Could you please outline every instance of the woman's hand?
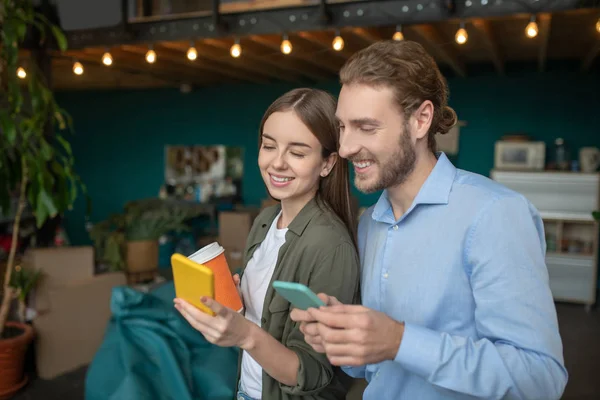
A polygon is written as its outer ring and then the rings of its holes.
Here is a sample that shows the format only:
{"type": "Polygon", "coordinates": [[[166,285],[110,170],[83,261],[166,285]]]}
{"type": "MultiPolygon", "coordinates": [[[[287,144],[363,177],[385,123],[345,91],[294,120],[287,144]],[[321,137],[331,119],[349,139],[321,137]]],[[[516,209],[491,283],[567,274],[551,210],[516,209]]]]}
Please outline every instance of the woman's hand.
{"type": "Polygon", "coordinates": [[[214,299],[203,297],[202,302],[216,313],[215,317],[207,314],[179,298],[174,299],[175,307],[190,324],[190,325],[203,334],[207,341],[222,347],[230,347],[235,346],[247,350],[253,346],[253,338],[252,333],[257,326],[249,321],[242,315],[218,303],[214,299]]]}
{"type": "Polygon", "coordinates": [[[243,294],[242,295],[241,286],[241,282],[239,274],[235,274],[234,276],[233,274],[233,280],[237,290],[239,296],[242,302],[243,306],[244,306],[243,294]]]}

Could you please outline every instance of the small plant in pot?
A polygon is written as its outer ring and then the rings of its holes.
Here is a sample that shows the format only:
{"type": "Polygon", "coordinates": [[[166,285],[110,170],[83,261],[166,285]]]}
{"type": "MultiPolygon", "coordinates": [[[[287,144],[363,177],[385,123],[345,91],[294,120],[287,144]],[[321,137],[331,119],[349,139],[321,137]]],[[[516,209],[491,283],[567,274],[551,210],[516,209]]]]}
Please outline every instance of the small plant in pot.
{"type": "Polygon", "coordinates": [[[37,228],[41,227],[48,218],[52,218],[72,207],[78,192],[78,187],[84,188],[73,169],[74,161],[69,142],[63,137],[61,131],[68,128],[68,116],[58,106],[43,76],[33,62],[29,63],[25,78],[22,70],[19,78],[17,71],[20,67],[19,50],[26,37],[44,46],[50,41],[61,49],[66,49],[66,41],[59,28],[35,10],[31,2],[26,0],[0,0],[0,206],[2,217],[12,220],[12,237],[5,270],[0,273],[1,302],[0,307],[0,399],[9,397],[28,381],[24,373],[25,354],[33,338],[32,326],[18,321],[22,317],[11,318],[10,312],[16,301],[23,300],[23,281],[13,277],[13,273],[20,274],[17,266],[18,256],[18,242],[22,218],[27,208],[35,216],[37,228]]]}
{"type": "Polygon", "coordinates": [[[201,208],[191,204],[180,203],[159,199],[145,199],[126,204],[123,213],[111,215],[108,219],[94,225],[90,233],[95,246],[98,261],[107,264],[111,270],[125,270],[130,273],[140,273],[158,270],[158,242],[160,237],[172,231],[184,231],[189,229],[185,222],[188,219],[198,216],[201,212],[201,208]]]}

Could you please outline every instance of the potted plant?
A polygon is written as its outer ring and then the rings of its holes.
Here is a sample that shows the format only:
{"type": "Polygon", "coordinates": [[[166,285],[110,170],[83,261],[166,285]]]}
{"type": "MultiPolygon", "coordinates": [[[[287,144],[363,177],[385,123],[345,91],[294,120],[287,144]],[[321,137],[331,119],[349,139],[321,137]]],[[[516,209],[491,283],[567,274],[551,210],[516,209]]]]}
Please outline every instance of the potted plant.
{"type": "Polygon", "coordinates": [[[28,65],[25,80],[18,76],[19,60],[19,50],[26,37],[46,46],[50,43],[66,50],[66,40],[60,29],[45,16],[36,11],[29,0],[0,0],[0,101],[0,206],[3,217],[12,219],[12,238],[5,271],[1,277],[0,334],[0,398],[9,396],[25,384],[27,380],[23,373],[25,353],[33,337],[33,330],[30,325],[13,320],[8,322],[11,307],[19,294],[18,287],[11,286],[12,275],[16,268],[19,235],[22,216],[27,208],[35,217],[37,228],[41,227],[45,221],[71,208],[78,192],[78,187],[84,188],[74,170],[74,161],[69,142],[62,136],[61,131],[67,129],[69,120],[65,112],[59,108],[42,74],[33,63],[28,65]]]}
{"type": "Polygon", "coordinates": [[[107,264],[111,270],[125,270],[130,273],[139,273],[156,271],[158,267],[158,241],[161,236],[173,231],[184,231],[189,229],[185,221],[198,215],[202,212],[202,207],[189,203],[158,199],[146,199],[125,204],[124,213],[111,215],[105,220],[94,225],[90,232],[90,236],[94,242],[98,261],[107,264]]]}

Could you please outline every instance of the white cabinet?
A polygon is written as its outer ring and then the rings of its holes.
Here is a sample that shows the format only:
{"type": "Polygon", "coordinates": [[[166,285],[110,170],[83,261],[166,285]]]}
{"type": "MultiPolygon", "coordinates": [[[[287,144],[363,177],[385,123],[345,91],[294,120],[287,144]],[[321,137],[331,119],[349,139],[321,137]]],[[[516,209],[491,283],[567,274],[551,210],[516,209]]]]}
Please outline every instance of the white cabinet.
{"type": "Polygon", "coordinates": [[[527,197],[538,210],[544,222],[547,246],[546,262],[549,274],[551,289],[555,300],[580,303],[590,307],[596,302],[598,259],[598,225],[592,216],[592,211],[600,210],[600,174],[589,174],[570,172],[529,172],[497,171],[491,172],[491,178],[527,197]]]}

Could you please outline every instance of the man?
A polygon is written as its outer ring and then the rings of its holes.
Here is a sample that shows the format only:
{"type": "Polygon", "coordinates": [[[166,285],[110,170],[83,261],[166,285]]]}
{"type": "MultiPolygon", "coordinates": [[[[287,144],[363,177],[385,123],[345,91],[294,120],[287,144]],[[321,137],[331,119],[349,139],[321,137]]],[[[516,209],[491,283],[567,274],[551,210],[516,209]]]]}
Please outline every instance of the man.
{"type": "Polygon", "coordinates": [[[307,342],[354,377],[365,377],[369,383],[363,395],[366,400],[475,398],[559,399],[567,381],[557,320],[545,264],[545,242],[542,222],[537,211],[523,196],[479,175],[456,169],[442,152],[437,154],[434,135],[446,133],[456,122],[456,114],[447,105],[447,86],[434,61],[417,42],[378,42],[352,56],[340,72],[342,86],[337,111],[340,127],[340,155],[353,163],[356,172],[355,185],[365,193],[383,190],[378,202],[361,215],[358,238],[362,269],[361,284],[362,305],[342,305],[334,297],[318,294],[328,306],[307,311],[293,310],[292,319],[299,321],[307,342]]]}

